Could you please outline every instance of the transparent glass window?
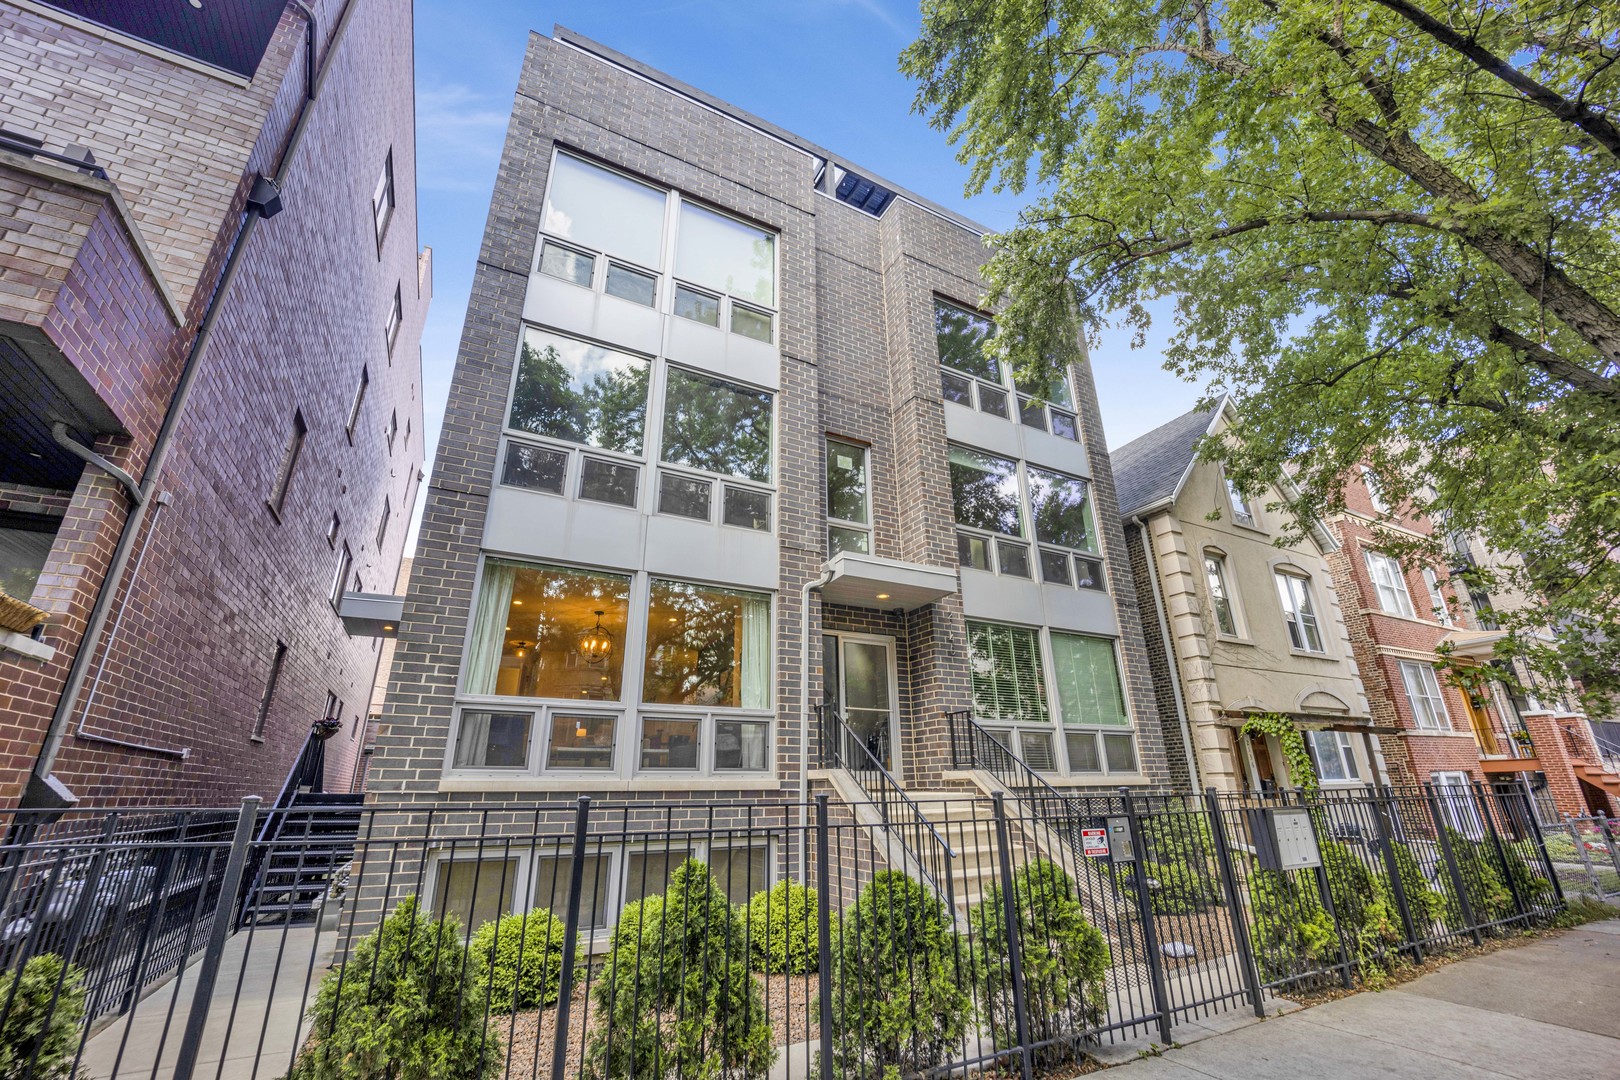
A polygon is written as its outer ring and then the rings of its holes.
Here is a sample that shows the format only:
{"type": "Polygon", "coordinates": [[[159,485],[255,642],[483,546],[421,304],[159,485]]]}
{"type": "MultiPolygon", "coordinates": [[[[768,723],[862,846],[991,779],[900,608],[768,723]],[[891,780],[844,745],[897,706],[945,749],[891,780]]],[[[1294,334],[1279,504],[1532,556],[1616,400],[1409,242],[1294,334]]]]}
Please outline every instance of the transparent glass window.
{"type": "Polygon", "coordinates": [[[677,284],[675,288],[674,308],[673,312],[676,316],[713,327],[719,327],[719,300],[714,296],[677,284]]]}
{"type": "Polygon", "coordinates": [[[1031,569],[1028,544],[1012,543],[1003,540],[997,542],[997,551],[999,570],[1005,575],[1027,578],[1031,577],[1031,569]]]}
{"type": "Polygon", "coordinates": [[[769,531],[771,527],[771,496],[767,492],[725,485],[721,518],[725,524],[757,531],[769,531]]]}
{"type": "Polygon", "coordinates": [[[769,233],[688,202],[681,203],[675,266],[676,275],[686,280],[770,307],[775,307],[775,237],[769,233]]]}
{"type": "Polygon", "coordinates": [[[1256,521],[1253,511],[1248,499],[1238,488],[1232,479],[1225,478],[1225,485],[1233,515],[1233,520],[1238,523],[1249,526],[1255,525],[1256,521]]]}
{"type": "Polygon", "coordinates": [[[1219,631],[1230,636],[1237,636],[1237,631],[1234,612],[1226,581],[1224,559],[1218,556],[1206,554],[1204,558],[1204,567],[1213,610],[1219,631]]]}
{"type": "Polygon", "coordinates": [[[501,482],[506,485],[562,495],[569,454],[563,451],[536,447],[514,442],[507,445],[501,482]]]}
{"type": "Polygon", "coordinates": [[[1009,417],[1008,406],[1008,396],[1005,391],[980,383],[977,390],[979,398],[979,408],[985,413],[1005,419],[1009,417]]]}
{"type": "Polygon", "coordinates": [[[599,346],[531,328],[526,331],[508,421],[512,428],[539,435],[631,454],[642,453],[650,364],[645,360],[599,346]]]}
{"type": "Polygon", "coordinates": [[[1310,745],[1320,779],[1332,781],[1351,781],[1359,778],[1348,733],[1332,731],[1307,731],[1306,735],[1310,745]]]}
{"type": "Polygon", "coordinates": [[[448,859],[440,861],[434,910],[448,921],[455,919],[464,933],[470,934],[485,923],[492,921],[511,910],[517,872],[517,860],[475,859],[448,859]]]}
{"type": "Polygon", "coordinates": [[[1429,599],[1431,608],[1436,618],[1442,625],[1449,626],[1453,625],[1452,617],[1442,591],[1440,580],[1435,570],[1429,567],[1423,567],[1422,573],[1429,599]]]}
{"type": "Polygon", "coordinates": [[[1102,591],[1106,590],[1103,565],[1099,560],[1075,556],[1073,560],[1075,566],[1076,576],[1075,584],[1081,588],[1102,591]]]}
{"type": "Polygon", "coordinates": [[[828,531],[829,539],[829,556],[845,552],[864,554],[870,554],[870,535],[868,531],[839,526],[830,526],[828,531]]]}
{"type": "Polygon", "coordinates": [[[730,328],[732,333],[751,338],[769,344],[773,339],[773,321],[770,315],[733,303],[730,315],[730,328]]]}
{"type": "Polygon", "coordinates": [[[594,257],[588,254],[551,241],[543,243],[539,267],[541,273],[587,287],[591,286],[594,270],[594,257]]]}
{"type": "Polygon", "coordinates": [[[618,700],[621,691],[624,635],[627,621],[630,579],[624,576],[492,559],[486,560],[472,636],[465,658],[464,686],[466,693],[577,700],[618,700]],[[580,639],[599,622],[613,643],[605,655],[591,656],[580,653],[580,639]]]}
{"type": "MultiPolygon", "coordinates": [[[[769,597],[759,594],[654,578],[652,582],[648,618],[643,701],[652,704],[764,709],[769,707],[773,646],[769,597]]],[[[716,735],[716,753],[722,749],[720,736],[716,735]]]]}
{"type": "Polygon", "coordinates": [[[969,622],[967,626],[970,646],[970,684],[975,715],[984,719],[1012,722],[1048,722],[1049,714],[1038,635],[1034,630],[1006,625],[969,622]]]}
{"type": "Polygon", "coordinates": [[[944,370],[941,374],[942,384],[942,394],[945,400],[972,407],[972,392],[973,382],[970,378],[944,370]]]}
{"type": "Polygon", "coordinates": [[[1097,734],[1090,732],[1068,732],[1065,737],[1070,773],[1096,773],[1102,771],[1101,760],[1098,747],[1097,734]]]}
{"type": "Polygon", "coordinates": [[[640,769],[666,769],[695,770],[701,766],[701,739],[702,721],[693,719],[672,719],[648,718],[643,720],[640,753],[640,769]]]}
{"type": "Polygon", "coordinates": [[[715,724],[715,769],[730,771],[766,771],[769,759],[769,726],[767,722],[717,720],[715,724]]]}
{"type": "Polygon", "coordinates": [[[580,480],[580,498],[603,502],[633,508],[636,504],[636,492],[639,469],[635,466],[587,457],[582,462],[580,480]]]}
{"type": "MultiPolygon", "coordinates": [[[[589,928],[604,928],[609,922],[608,903],[613,891],[610,879],[610,855],[586,855],[583,861],[580,915],[582,926],[589,928]]],[[[572,864],[572,855],[541,855],[536,860],[534,907],[546,909],[560,918],[566,913],[569,896],[572,864]]]]}
{"type": "Polygon", "coordinates": [[[1277,587],[1292,647],[1299,650],[1319,653],[1324,651],[1323,643],[1308,582],[1304,579],[1295,575],[1278,571],[1276,575],[1277,587]]]}
{"type": "Polygon", "coordinates": [[[1102,739],[1105,759],[1109,773],[1127,773],[1137,771],[1137,763],[1134,736],[1127,734],[1103,734],[1102,739]]]}
{"type": "Polygon", "coordinates": [[[1067,377],[1063,374],[1058,374],[1044,381],[1020,376],[1014,371],[1014,383],[1020,393],[1045,403],[1069,409],[1073,408],[1074,404],[1067,377]]]}
{"type": "Polygon", "coordinates": [[[1057,688],[1060,717],[1065,725],[1086,725],[1127,726],[1130,722],[1125,706],[1114,644],[1111,639],[1055,632],[1051,636],[1055,684],[1057,688]]]}
{"type": "Polygon", "coordinates": [[[960,566],[987,571],[991,570],[988,539],[977,535],[958,532],[957,538],[959,562],[960,566]]]}
{"type": "Polygon", "coordinates": [[[1052,434],[1071,441],[1078,441],[1077,421],[1074,415],[1054,409],[1050,410],[1052,434]]]}
{"type": "Polygon", "coordinates": [[[1069,556],[1066,552],[1042,549],[1039,555],[1042,579],[1045,583],[1066,586],[1071,584],[1070,563],[1069,556]]]}
{"type": "Polygon", "coordinates": [[[610,263],[606,278],[605,293],[647,307],[655,307],[657,278],[653,275],[615,263],[610,263]]]}
{"type": "Polygon", "coordinates": [[[991,320],[936,298],[934,305],[934,319],[940,364],[994,383],[1002,382],[1000,363],[986,352],[985,345],[994,334],[995,328],[991,320]]]}
{"type": "Polygon", "coordinates": [[[827,442],[827,496],[828,516],[832,519],[864,525],[870,524],[867,456],[865,448],[830,438],[827,442]]]}
{"type": "Polygon", "coordinates": [[[660,472],[658,512],[705,521],[710,520],[712,485],[709,481],[664,472],[660,472]]]}
{"type": "Polygon", "coordinates": [[[638,846],[627,851],[625,858],[625,903],[630,903],[665,892],[675,871],[691,854],[690,848],[664,844],[654,841],[644,846],[638,846]]]}
{"type": "Polygon", "coordinates": [[[1024,536],[1015,464],[1011,461],[954,445],[949,448],[949,470],[955,517],[957,524],[1012,536],[1024,536]]]}
{"type": "Polygon", "coordinates": [[[709,864],[710,874],[719,883],[732,905],[746,903],[752,896],[770,886],[770,854],[768,844],[761,842],[746,846],[735,840],[727,847],[711,846],[709,864]]]}
{"type": "Polygon", "coordinates": [[[1029,767],[1040,772],[1056,772],[1057,766],[1053,736],[1051,732],[1038,732],[1023,730],[1019,732],[1020,755],[1029,767]]]}
{"type": "Polygon", "coordinates": [[[1029,397],[1019,396],[1019,420],[1025,426],[1042,430],[1046,430],[1046,409],[1037,401],[1029,397]]]}
{"type": "Polygon", "coordinates": [[[772,477],[772,394],[673,367],[668,369],[664,411],[662,461],[737,477],[768,484],[772,477]]]}
{"type": "Polygon", "coordinates": [[[1396,559],[1379,552],[1367,551],[1365,558],[1381,610],[1387,613],[1411,617],[1415,615],[1401,564],[1396,559]]]}
{"type": "Polygon", "coordinates": [[[1035,537],[1039,541],[1082,550],[1095,550],[1095,527],[1089,499],[1089,486],[1086,481],[1030,466],[1027,471],[1035,537]]]}
{"type": "Polygon", "coordinates": [[[666,193],[568,155],[558,154],[551,172],[541,229],[547,233],[651,267],[660,267],[666,193]]]}
{"type": "Polygon", "coordinates": [[[1426,662],[1398,661],[1403,683],[1414,715],[1416,727],[1441,731],[1451,727],[1441,689],[1432,666],[1426,662]]]}
{"type": "Polygon", "coordinates": [[[547,767],[554,770],[612,770],[614,761],[614,739],[617,718],[609,716],[571,716],[559,712],[551,717],[547,767]]]}
{"type": "Polygon", "coordinates": [[[453,763],[456,768],[493,768],[520,769],[527,767],[532,716],[529,712],[505,712],[467,709],[462,712],[453,763]]]}

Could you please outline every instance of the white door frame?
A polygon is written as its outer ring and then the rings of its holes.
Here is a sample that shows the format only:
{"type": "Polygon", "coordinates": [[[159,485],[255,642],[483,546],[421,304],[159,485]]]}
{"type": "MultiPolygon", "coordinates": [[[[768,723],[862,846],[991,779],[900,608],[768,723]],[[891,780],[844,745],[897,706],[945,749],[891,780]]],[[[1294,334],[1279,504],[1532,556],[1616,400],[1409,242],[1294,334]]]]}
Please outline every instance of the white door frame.
{"type": "Polygon", "coordinates": [[[889,685],[890,717],[890,762],[887,767],[889,772],[898,779],[901,775],[902,755],[901,749],[896,638],[892,636],[830,630],[823,630],[823,638],[832,637],[838,641],[838,701],[840,709],[847,712],[848,705],[845,679],[848,668],[843,656],[843,644],[849,642],[883,645],[887,652],[887,669],[889,685]]]}

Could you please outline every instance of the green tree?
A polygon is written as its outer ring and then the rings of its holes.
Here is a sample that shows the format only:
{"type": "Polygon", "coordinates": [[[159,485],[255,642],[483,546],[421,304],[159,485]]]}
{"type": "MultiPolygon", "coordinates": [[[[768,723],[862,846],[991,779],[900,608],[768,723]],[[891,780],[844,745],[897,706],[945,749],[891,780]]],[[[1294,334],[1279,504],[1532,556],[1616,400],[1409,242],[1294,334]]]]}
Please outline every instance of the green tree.
{"type": "Polygon", "coordinates": [[[949,134],[972,169],[969,190],[1039,191],[1014,228],[995,238],[987,276],[1002,330],[983,345],[1027,373],[1074,358],[1076,317],[1091,330],[1112,319],[1143,334],[1152,299],[1175,297],[1169,369],[1235,395],[1243,418],[1228,438],[1205,448],[1245,490],[1262,490],[1291,462],[1301,485],[1293,516],[1302,522],[1342,506],[1344,477],[1355,463],[1371,462],[1392,505],[1402,500],[1527,561],[1526,566],[1473,576],[1476,588],[1513,587],[1547,602],[1499,619],[1511,634],[1504,646],[1555,673],[1569,661],[1597,692],[1620,679],[1620,333],[1620,49],[1620,7],[1591,0],[1175,0],[1149,7],[1096,0],[924,0],[921,37],[902,54],[902,68],[920,83],[915,106],[949,134]],[[1557,646],[1538,645],[1531,633],[1545,623],[1562,627],[1557,646]]]}

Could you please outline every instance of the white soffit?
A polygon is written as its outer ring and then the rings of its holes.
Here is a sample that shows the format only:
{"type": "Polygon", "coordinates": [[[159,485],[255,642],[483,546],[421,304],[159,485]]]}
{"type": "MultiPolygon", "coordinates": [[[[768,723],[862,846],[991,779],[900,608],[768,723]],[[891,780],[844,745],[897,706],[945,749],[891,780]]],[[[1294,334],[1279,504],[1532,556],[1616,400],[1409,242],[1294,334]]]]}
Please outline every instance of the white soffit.
{"type": "Polygon", "coordinates": [[[960,591],[957,570],[845,552],[835,556],[824,565],[832,577],[820,590],[824,601],[849,606],[891,611],[911,610],[932,603],[960,591]]]}

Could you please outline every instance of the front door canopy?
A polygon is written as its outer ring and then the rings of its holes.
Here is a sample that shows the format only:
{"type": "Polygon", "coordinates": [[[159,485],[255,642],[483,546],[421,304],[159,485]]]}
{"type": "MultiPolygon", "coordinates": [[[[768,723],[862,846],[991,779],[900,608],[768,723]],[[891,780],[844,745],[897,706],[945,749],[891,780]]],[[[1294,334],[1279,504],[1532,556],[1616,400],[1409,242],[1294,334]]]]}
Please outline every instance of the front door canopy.
{"type": "Polygon", "coordinates": [[[960,590],[956,569],[910,563],[844,551],[830,559],[823,568],[831,574],[830,580],[820,590],[824,601],[842,605],[890,611],[912,610],[935,602],[960,590]]]}
{"type": "Polygon", "coordinates": [[[346,632],[350,637],[371,637],[396,638],[404,608],[404,597],[381,594],[359,593],[344,593],[337,609],[346,632]]]}

